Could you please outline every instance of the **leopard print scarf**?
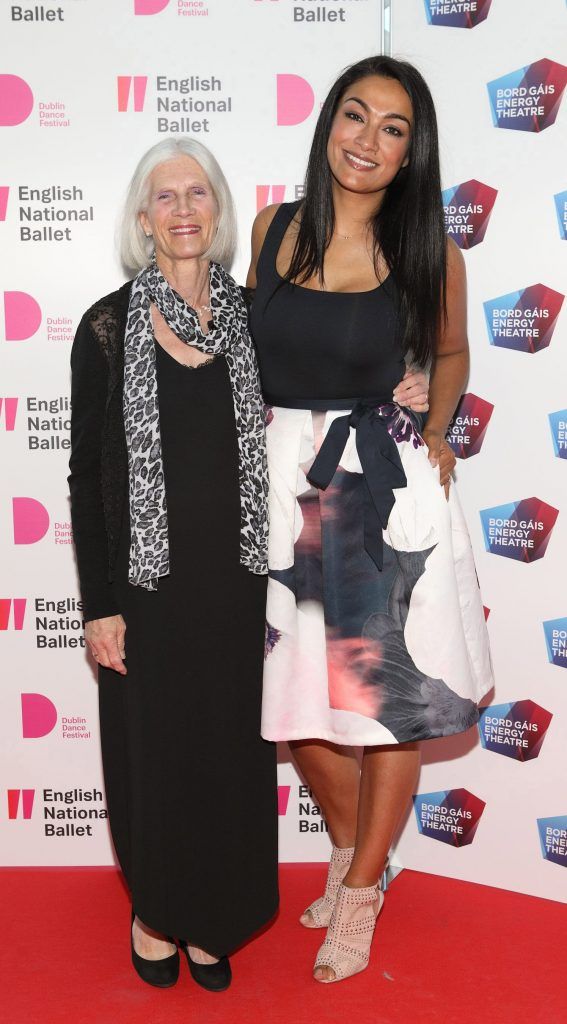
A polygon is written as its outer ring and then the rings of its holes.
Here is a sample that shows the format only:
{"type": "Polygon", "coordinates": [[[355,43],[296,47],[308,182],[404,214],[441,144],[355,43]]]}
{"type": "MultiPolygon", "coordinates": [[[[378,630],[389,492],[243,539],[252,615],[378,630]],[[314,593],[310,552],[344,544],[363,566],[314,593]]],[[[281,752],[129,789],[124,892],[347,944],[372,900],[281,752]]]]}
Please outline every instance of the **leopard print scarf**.
{"type": "Polygon", "coordinates": [[[248,328],[247,312],[239,287],[221,265],[210,262],[210,299],[213,324],[207,336],[203,333],[196,313],[170,286],[155,263],[140,272],[132,284],[125,335],[124,401],[123,406],[128,455],[131,540],[128,581],[151,590],[157,589],[157,580],[169,573],[168,525],[160,433],[154,334],[149,306],[154,303],[168,325],[179,339],[209,355],[225,354],[231,383],[238,440],[241,519],[240,563],[255,573],[267,573],[267,474],[263,406],[256,358],[248,328]]]}

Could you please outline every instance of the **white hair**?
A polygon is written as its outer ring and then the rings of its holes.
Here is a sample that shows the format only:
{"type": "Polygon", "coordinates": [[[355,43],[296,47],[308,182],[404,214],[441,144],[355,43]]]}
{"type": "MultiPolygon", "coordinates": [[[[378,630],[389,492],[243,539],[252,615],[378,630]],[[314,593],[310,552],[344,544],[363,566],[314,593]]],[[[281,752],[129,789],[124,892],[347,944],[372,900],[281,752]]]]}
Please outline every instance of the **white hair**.
{"type": "Polygon", "coordinates": [[[149,180],[152,172],[159,165],[183,155],[190,157],[198,163],[209,179],[218,208],[218,218],[216,234],[204,257],[229,267],[236,247],[236,218],[233,199],[226,179],[215,157],[204,145],[188,136],[167,138],[150,148],[139,161],[128,188],[119,234],[119,247],[121,260],[126,267],[137,272],[149,265],[153,252],[153,239],[146,237],[140,221],[139,213],[146,210],[149,199],[149,180]]]}

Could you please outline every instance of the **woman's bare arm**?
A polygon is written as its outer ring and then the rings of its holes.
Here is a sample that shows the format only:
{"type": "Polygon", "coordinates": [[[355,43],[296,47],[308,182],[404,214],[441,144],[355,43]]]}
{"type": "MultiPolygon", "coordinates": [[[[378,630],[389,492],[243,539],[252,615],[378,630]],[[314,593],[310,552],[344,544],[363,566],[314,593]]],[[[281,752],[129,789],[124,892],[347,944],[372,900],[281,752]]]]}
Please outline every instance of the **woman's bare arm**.
{"type": "MultiPolygon", "coordinates": [[[[429,391],[429,413],[423,435],[429,450],[430,461],[434,466],[438,465],[442,448],[446,447],[445,437],[448,426],[462,393],[467,379],[469,367],[469,352],[467,332],[466,272],[463,256],[455,243],[449,240],[447,254],[447,317],[442,327],[432,367],[429,391]]],[[[448,483],[448,473],[446,478],[441,483],[448,483]]]]}

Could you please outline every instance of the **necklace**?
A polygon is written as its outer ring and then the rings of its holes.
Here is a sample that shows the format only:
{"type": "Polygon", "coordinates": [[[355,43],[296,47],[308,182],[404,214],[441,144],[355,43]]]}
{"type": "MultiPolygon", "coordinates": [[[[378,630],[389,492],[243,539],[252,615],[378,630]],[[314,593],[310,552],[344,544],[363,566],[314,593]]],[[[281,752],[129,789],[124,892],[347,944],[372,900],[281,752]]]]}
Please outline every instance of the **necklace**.
{"type": "Polygon", "coordinates": [[[362,242],[367,240],[367,231],[356,233],[358,234],[345,234],[336,230],[334,232],[334,236],[342,240],[358,240],[362,242]]]}

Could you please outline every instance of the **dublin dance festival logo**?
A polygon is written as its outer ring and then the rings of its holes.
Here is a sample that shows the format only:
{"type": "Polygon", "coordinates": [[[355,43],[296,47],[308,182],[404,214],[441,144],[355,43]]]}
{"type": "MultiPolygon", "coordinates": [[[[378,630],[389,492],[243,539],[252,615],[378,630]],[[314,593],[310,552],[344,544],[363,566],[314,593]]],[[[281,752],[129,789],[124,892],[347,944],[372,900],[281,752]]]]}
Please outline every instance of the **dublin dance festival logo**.
{"type": "Polygon", "coordinates": [[[567,67],[548,59],[543,59],[503,76],[488,83],[487,87],[491,105],[494,126],[499,128],[525,131],[540,132],[554,124],[567,80],[567,67]]]}
{"type": "Polygon", "coordinates": [[[158,14],[166,8],[169,4],[170,0],[134,0],[134,14],[137,16],[145,16],[158,14]]]}
{"type": "Polygon", "coordinates": [[[472,179],[443,191],[442,196],[447,234],[463,249],[469,249],[483,241],[498,191],[490,186],[472,179]]]}
{"type": "Polygon", "coordinates": [[[33,109],[34,99],[33,93],[27,82],[19,76],[11,74],[0,74],[0,126],[9,127],[21,124],[29,117],[33,109]]]}
{"type": "Polygon", "coordinates": [[[6,341],[15,341],[28,340],[38,331],[42,320],[42,311],[35,298],[27,293],[20,291],[5,291],[3,295],[4,301],[4,335],[6,341]]]}
{"type": "Polygon", "coordinates": [[[490,10],[492,0],[424,0],[427,19],[430,24],[436,26],[444,26],[462,28],[473,28],[486,19],[490,10]]]}
{"type": "Polygon", "coordinates": [[[538,757],[553,715],[529,699],[516,702],[491,706],[481,710],[478,726],[482,745],[485,749],[524,762],[538,757]]]}
{"type": "Polygon", "coordinates": [[[413,800],[418,829],[421,834],[456,847],[462,847],[472,843],[481,817],[485,807],[485,802],[465,789],[458,789],[414,795],[413,800]]]}
{"type": "Polygon", "coordinates": [[[486,509],[480,511],[486,551],[494,554],[528,563],[543,558],[559,511],[536,497],[533,497],[486,509]]]}
{"type": "Polygon", "coordinates": [[[277,74],[276,78],[277,110],[277,126],[295,126],[306,120],[313,111],[315,100],[314,92],[309,82],[301,76],[294,74],[277,74]]]}
{"type": "Polygon", "coordinates": [[[467,393],[462,396],[454,416],[449,425],[447,439],[456,457],[463,459],[476,455],[480,452],[494,407],[492,404],[477,396],[472,393],[467,393]]]}
{"type": "Polygon", "coordinates": [[[36,693],[21,693],[22,738],[41,738],[52,732],[57,722],[57,709],[51,700],[42,694],[36,693]]]}
{"type": "Polygon", "coordinates": [[[515,292],[509,293],[487,301],[483,304],[491,344],[496,346],[534,354],[549,346],[565,296],[542,284],[537,284],[515,292]]]}

